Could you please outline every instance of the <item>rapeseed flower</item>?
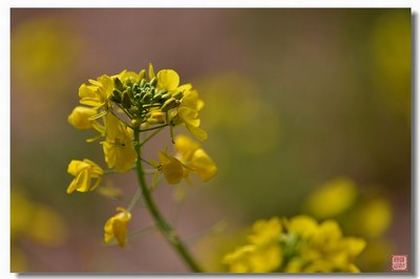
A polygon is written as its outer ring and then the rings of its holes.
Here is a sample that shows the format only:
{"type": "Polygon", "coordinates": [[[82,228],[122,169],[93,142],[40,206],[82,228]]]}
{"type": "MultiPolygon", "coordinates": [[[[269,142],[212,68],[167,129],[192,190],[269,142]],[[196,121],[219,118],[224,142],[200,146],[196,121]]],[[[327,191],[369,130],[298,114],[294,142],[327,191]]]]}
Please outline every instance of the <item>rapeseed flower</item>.
{"type": "Polygon", "coordinates": [[[174,157],[162,151],[159,156],[160,168],[169,184],[177,184],[184,178],[188,178],[190,172],[196,173],[204,183],[208,181],[217,173],[217,166],[209,155],[201,147],[199,143],[183,135],[178,135],[175,139],[175,145],[176,153],[174,157]]]}
{"type": "Polygon", "coordinates": [[[70,194],[76,190],[80,192],[85,192],[94,190],[100,183],[104,172],[97,164],[90,160],[84,159],[83,161],[77,160],[73,160],[69,163],[68,167],[67,172],[75,177],[71,182],[67,189],[67,193],[70,194]]]}
{"type": "Polygon", "coordinates": [[[282,228],[281,227],[279,218],[273,218],[269,220],[259,220],[253,225],[251,234],[248,237],[249,244],[247,244],[226,255],[223,260],[223,263],[229,266],[229,271],[237,273],[254,272],[269,272],[279,268],[282,262],[282,252],[278,243],[282,228]]]}
{"type": "Polygon", "coordinates": [[[76,106],[68,117],[68,122],[74,127],[78,129],[82,129],[83,130],[92,128],[94,120],[89,119],[91,118],[91,117],[97,114],[97,110],[93,108],[86,107],[80,106],[76,106]]]}
{"type": "Polygon", "coordinates": [[[362,252],[366,244],[364,240],[352,237],[344,237],[341,230],[336,222],[332,220],[328,220],[318,224],[312,217],[301,215],[292,218],[288,220],[284,218],[281,222],[278,218],[273,218],[269,220],[259,220],[253,226],[252,232],[248,238],[248,243],[225,256],[223,261],[231,272],[335,272],[339,271],[344,272],[358,272],[359,270],[354,263],[355,258],[362,252]]]}
{"type": "Polygon", "coordinates": [[[136,154],[133,143],[133,133],[132,129],[128,127],[112,114],[108,114],[106,117],[106,138],[104,142],[102,142],[105,160],[109,168],[113,169],[119,172],[126,172],[132,168],[136,160],[136,154]]]}
{"type": "Polygon", "coordinates": [[[117,209],[118,213],[111,217],[107,220],[104,226],[104,243],[108,244],[115,239],[120,247],[124,247],[127,242],[127,230],[128,224],[132,217],[130,212],[123,208],[119,207],[117,209]]]}
{"type": "Polygon", "coordinates": [[[181,104],[178,108],[178,115],[179,117],[193,136],[202,141],[206,140],[208,136],[206,131],[200,128],[200,124],[201,122],[199,118],[199,112],[204,106],[204,102],[200,99],[197,91],[195,90],[188,89],[184,91],[184,96],[181,100],[181,104]]]}
{"type": "Polygon", "coordinates": [[[112,79],[107,75],[102,75],[95,80],[91,79],[89,81],[90,84],[82,84],[79,89],[79,95],[81,104],[95,108],[99,108],[106,107],[108,101],[112,94],[114,87],[114,83],[112,79]]]}
{"type": "MultiPolygon", "coordinates": [[[[188,179],[190,172],[196,173],[204,181],[211,179],[217,173],[217,167],[208,154],[203,150],[199,144],[187,138],[178,137],[174,140],[174,126],[184,124],[193,135],[202,140],[207,139],[207,133],[200,128],[199,112],[204,105],[196,90],[192,90],[192,84],[180,84],[180,78],[177,72],[171,69],[162,69],[155,74],[151,63],[147,74],[144,69],[137,73],[125,70],[113,75],[103,75],[80,86],[79,91],[80,102],[81,106],[77,106],[68,117],[68,122],[77,129],[93,129],[100,133],[95,137],[87,140],[89,143],[99,139],[104,153],[104,158],[108,168],[107,172],[126,172],[136,168],[140,188],[144,197],[144,203],[151,213],[156,223],[167,225],[158,227],[171,244],[177,243],[178,249],[183,243],[163,218],[149,193],[156,184],[149,188],[145,175],[147,171],[143,169],[142,162],[146,163],[158,170],[156,174],[163,173],[169,184],[178,184],[183,178],[188,179]],[[169,127],[172,142],[176,145],[175,149],[180,148],[174,156],[165,151],[159,153],[159,163],[150,162],[143,157],[142,147],[164,127],[169,127]]],[[[68,172],[75,176],[67,190],[68,194],[76,190],[83,192],[95,189],[99,184],[105,171],[91,161],[86,159],[82,161],[73,160],[69,165],[68,172]]],[[[117,208],[118,213],[108,219],[104,226],[104,242],[109,243],[115,239],[121,247],[125,246],[127,241],[127,226],[131,219],[131,210],[136,204],[140,196],[136,193],[127,209],[117,208]]],[[[187,249],[182,246],[184,253],[180,255],[185,258],[193,271],[201,271],[199,265],[195,263],[187,253],[187,249]]],[[[102,195],[110,197],[120,197],[121,193],[112,189],[103,189],[102,195]]],[[[154,176],[151,182],[157,182],[154,176]]]]}
{"type": "Polygon", "coordinates": [[[304,204],[305,210],[314,216],[321,219],[333,217],[349,209],[354,203],[357,196],[357,188],[355,184],[351,179],[344,177],[339,177],[325,183],[318,188],[312,193],[310,195],[304,204]]]}

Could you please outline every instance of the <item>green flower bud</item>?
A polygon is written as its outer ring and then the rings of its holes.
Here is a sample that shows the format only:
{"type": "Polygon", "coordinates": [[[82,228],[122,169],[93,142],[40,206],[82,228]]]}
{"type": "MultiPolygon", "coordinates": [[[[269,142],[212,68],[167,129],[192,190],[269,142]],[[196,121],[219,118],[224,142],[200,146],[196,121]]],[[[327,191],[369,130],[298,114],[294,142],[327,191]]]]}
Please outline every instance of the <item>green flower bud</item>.
{"type": "Polygon", "coordinates": [[[115,77],[114,80],[114,84],[116,89],[120,91],[123,91],[124,90],[124,86],[120,79],[117,77],[115,77]]]}
{"type": "Polygon", "coordinates": [[[155,77],[151,79],[149,83],[151,86],[155,87],[156,86],[158,81],[156,77],[155,77]]]}
{"type": "Polygon", "coordinates": [[[142,88],[143,88],[146,82],[146,81],[144,78],[140,80],[139,86],[142,88]]]}
{"type": "Polygon", "coordinates": [[[149,103],[152,99],[153,96],[152,95],[150,92],[147,92],[143,97],[141,100],[142,103],[149,103]]]}
{"type": "Polygon", "coordinates": [[[110,99],[116,103],[121,103],[122,98],[121,97],[121,92],[119,90],[115,89],[114,89],[111,97],[112,98],[110,99]]]}
{"type": "Polygon", "coordinates": [[[127,91],[125,91],[122,96],[122,105],[126,108],[130,108],[131,106],[131,101],[127,91]]]}
{"type": "Polygon", "coordinates": [[[170,98],[171,96],[171,94],[170,93],[166,93],[164,94],[163,94],[161,98],[164,100],[166,100],[170,98]]]}
{"type": "Polygon", "coordinates": [[[174,94],[173,95],[172,97],[178,100],[179,100],[183,97],[183,93],[181,91],[179,92],[178,92],[174,94]]]}
{"type": "Polygon", "coordinates": [[[166,112],[171,109],[177,107],[180,103],[179,101],[174,98],[169,98],[171,99],[166,100],[164,104],[162,105],[161,110],[164,112],[166,112]]]}
{"type": "Polygon", "coordinates": [[[139,73],[139,80],[141,80],[145,78],[146,73],[145,69],[142,69],[139,73]]]}

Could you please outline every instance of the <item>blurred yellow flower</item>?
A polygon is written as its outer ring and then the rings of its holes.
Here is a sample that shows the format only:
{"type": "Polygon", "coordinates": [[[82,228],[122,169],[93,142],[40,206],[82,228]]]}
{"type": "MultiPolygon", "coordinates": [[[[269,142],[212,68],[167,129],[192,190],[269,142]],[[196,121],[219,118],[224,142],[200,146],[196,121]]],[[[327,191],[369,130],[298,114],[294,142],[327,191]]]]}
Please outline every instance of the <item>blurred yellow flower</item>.
{"type": "Polygon", "coordinates": [[[12,190],[11,201],[11,231],[12,241],[25,237],[44,245],[53,246],[61,245],[67,239],[67,227],[59,214],[52,208],[43,204],[29,200],[24,194],[15,190],[12,190]]]}
{"type": "Polygon", "coordinates": [[[364,240],[352,237],[343,237],[342,232],[336,221],[331,220],[327,220],[318,225],[314,219],[304,215],[293,218],[285,224],[290,234],[296,234],[298,237],[298,245],[296,245],[294,253],[296,258],[291,260],[285,268],[286,272],[332,272],[336,271],[345,272],[359,272],[358,268],[354,264],[354,260],[363,250],[366,244],[364,240]]]}
{"type": "Polygon", "coordinates": [[[268,220],[259,220],[254,223],[252,227],[252,233],[248,237],[248,241],[253,244],[258,245],[264,245],[277,242],[282,231],[281,223],[279,219],[275,217],[268,220]]]}
{"type": "Polygon", "coordinates": [[[248,237],[248,243],[225,256],[222,262],[228,266],[231,272],[311,272],[359,272],[354,263],[355,258],[362,252],[366,244],[364,240],[352,237],[343,237],[341,230],[337,223],[332,220],[327,220],[320,224],[310,217],[302,215],[288,219],[284,219],[281,223],[278,218],[273,218],[269,220],[259,220],[253,226],[252,232],[248,237]]]}
{"type": "Polygon", "coordinates": [[[107,114],[105,124],[106,134],[106,138],[104,142],[102,142],[105,159],[108,167],[120,172],[126,172],[132,168],[136,160],[137,156],[134,148],[133,141],[133,133],[132,129],[128,127],[112,114],[107,114]]]}
{"type": "Polygon", "coordinates": [[[383,238],[369,239],[369,244],[363,252],[358,259],[358,266],[363,270],[369,270],[369,272],[383,272],[389,266],[389,262],[391,257],[393,253],[394,248],[391,241],[383,238]]]}
{"type": "Polygon", "coordinates": [[[12,78],[16,80],[16,84],[24,89],[21,93],[25,95],[25,99],[33,97],[37,98],[33,91],[45,94],[44,101],[37,106],[48,104],[52,105],[62,99],[56,99],[61,96],[58,92],[68,87],[74,80],[75,72],[82,59],[80,56],[82,41],[77,32],[71,28],[67,21],[59,17],[30,17],[21,22],[12,29],[11,40],[11,46],[12,78]]]}
{"type": "Polygon", "coordinates": [[[228,265],[230,272],[240,273],[253,272],[268,272],[273,271],[280,267],[282,260],[282,255],[280,247],[278,243],[281,232],[281,226],[278,218],[272,218],[269,220],[259,220],[253,225],[251,234],[248,237],[249,244],[243,246],[238,248],[231,253],[227,254],[223,259],[224,264],[228,265]]]}
{"type": "MultiPolygon", "coordinates": [[[[260,94],[261,88],[253,77],[239,75],[236,73],[221,73],[203,80],[199,84],[200,92],[206,95],[206,103],[213,104],[201,112],[201,119],[205,120],[207,131],[211,131],[223,134],[227,136],[226,140],[233,144],[238,149],[242,152],[254,155],[271,153],[278,146],[281,139],[281,132],[282,126],[281,119],[278,108],[269,99],[265,94],[260,94]]],[[[223,148],[226,144],[219,147],[223,148]]]]}
{"type": "Polygon", "coordinates": [[[97,110],[93,108],[91,108],[80,106],[76,106],[68,117],[68,122],[74,127],[78,129],[88,129],[92,128],[92,123],[93,121],[89,119],[91,117],[97,114],[97,110]]]}
{"type": "Polygon", "coordinates": [[[361,205],[354,213],[351,217],[351,221],[353,229],[357,231],[364,236],[371,238],[379,237],[390,227],[392,220],[392,212],[391,205],[389,201],[383,198],[375,198],[368,201],[361,205]]]}
{"type": "Polygon", "coordinates": [[[130,212],[123,208],[119,207],[117,209],[118,213],[107,220],[104,226],[104,241],[107,245],[110,242],[115,239],[120,247],[125,247],[127,240],[127,230],[128,224],[132,217],[130,212]]]}
{"type": "Polygon", "coordinates": [[[411,111],[411,86],[412,60],[411,47],[412,43],[411,28],[411,20],[410,11],[401,11],[389,14],[387,13],[377,17],[374,23],[370,38],[370,55],[373,61],[368,65],[373,68],[369,72],[371,76],[371,82],[375,87],[372,93],[377,94],[381,97],[380,101],[393,110],[409,119],[411,111]]]}
{"type": "Polygon", "coordinates": [[[318,227],[317,221],[308,216],[304,215],[298,215],[298,216],[291,218],[288,222],[287,220],[285,221],[286,225],[288,231],[304,239],[311,237],[316,234],[318,227]]]}
{"type": "Polygon", "coordinates": [[[85,192],[94,190],[99,184],[101,180],[104,173],[101,167],[100,167],[95,163],[87,159],[82,160],[84,161],[77,160],[73,160],[69,163],[68,167],[67,172],[75,177],[71,182],[67,189],[67,193],[70,194],[76,190],[80,192],[85,192]]]}
{"type": "Polygon", "coordinates": [[[314,190],[307,199],[304,204],[305,211],[318,218],[322,219],[336,216],[349,208],[354,204],[357,194],[357,189],[355,183],[348,178],[340,177],[327,182],[314,190]]]}

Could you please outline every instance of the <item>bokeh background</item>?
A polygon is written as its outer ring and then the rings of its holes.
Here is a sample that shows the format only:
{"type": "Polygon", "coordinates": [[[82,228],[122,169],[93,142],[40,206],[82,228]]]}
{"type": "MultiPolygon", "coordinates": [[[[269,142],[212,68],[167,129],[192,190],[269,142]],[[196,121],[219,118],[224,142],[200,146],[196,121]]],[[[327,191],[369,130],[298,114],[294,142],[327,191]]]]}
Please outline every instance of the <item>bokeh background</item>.
{"type": "MultiPolygon", "coordinates": [[[[81,84],[104,73],[114,74],[126,69],[138,71],[152,61],[156,69],[173,68],[180,73],[182,81],[193,83],[206,103],[202,116],[202,126],[210,134],[203,146],[218,164],[219,174],[209,183],[189,186],[181,203],[174,201],[180,190],[163,184],[154,194],[166,215],[174,224],[193,251],[210,271],[224,271],[219,259],[240,241],[243,230],[257,219],[306,213],[319,219],[336,218],[346,233],[366,238],[368,246],[357,263],[363,272],[390,271],[391,254],[411,254],[411,46],[411,13],[408,9],[11,9],[12,115],[12,271],[57,272],[183,272],[187,270],[161,236],[151,227],[151,221],[143,207],[136,208],[130,230],[140,232],[130,239],[127,248],[107,247],[102,242],[103,224],[119,205],[126,205],[136,189],[134,174],[110,175],[99,191],[66,195],[65,190],[72,178],[65,172],[70,159],[90,158],[104,165],[101,147],[84,142],[90,134],[73,129],[67,122],[67,116],[78,102],[77,91],[81,84]],[[317,212],[317,205],[333,204],[322,212],[317,212]]],[[[145,151],[148,157],[155,160],[157,149],[169,144],[168,135],[163,134],[145,151]]]]}

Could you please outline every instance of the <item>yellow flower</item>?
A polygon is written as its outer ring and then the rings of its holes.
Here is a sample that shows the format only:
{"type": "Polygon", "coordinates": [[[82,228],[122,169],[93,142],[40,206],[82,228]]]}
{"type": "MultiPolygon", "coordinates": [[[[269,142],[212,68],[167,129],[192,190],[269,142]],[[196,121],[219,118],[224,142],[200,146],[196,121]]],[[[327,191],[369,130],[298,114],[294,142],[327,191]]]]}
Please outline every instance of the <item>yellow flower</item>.
{"type": "Polygon", "coordinates": [[[304,215],[300,215],[292,218],[287,222],[287,227],[288,231],[299,236],[300,237],[305,238],[303,239],[313,236],[317,231],[318,227],[317,222],[312,218],[304,215]]]}
{"type": "Polygon", "coordinates": [[[186,89],[183,93],[183,97],[179,106],[177,110],[177,115],[182,121],[185,125],[188,130],[198,139],[202,141],[206,140],[208,136],[207,137],[207,132],[200,128],[199,112],[204,106],[204,102],[200,99],[197,91],[195,90],[186,89]]]}
{"type": "Polygon", "coordinates": [[[224,264],[228,265],[230,272],[240,273],[251,272],[270,272],[279,268],[282,262],[282,253],[278,243],[281,232],[281,226],[278,218],[273,218],[269,220],[260,220],[253,224],[252,232],[248,237],[249,244],[247,244],[226,255],[223,260],[224,264]]]}
{"type": "Polygon", "coordinates": [[[117,209],[118,213],[107,220],[104,226],[104,241],[106,244],[110,243],[115,238],[120,247],[125,247],[127,240],[127,226],[131,219],[131,213],[124,208],[118,207],[117,209]]]}
{"type": "Polygon", "coordinates": [[[283,221],[284,230],[282,224],[278,218],[272,218],[269,220],[260,220],[254,223],[251,234],[248,237],[248,242],[243,246],[238,248],[224,257],[223,263],[226,264],[231,272],[271,272],[275,271],[296,272],[359,272],[358,268],[354,264],[354,260],[363,250],[366,244],[364,240],[353,237],[343,237],[341,230],[337,223],[332,220],[328,220],[320,224],[310,217],[302,215],[283,221]]]}
{"type": "Polygon", "coordinates": [[[319,224],[313,219],[307,216],[298,216],[291,219],[287,226],[290,234],[298,235],[298,245],[295,246],[294,257],[284,269],[288,272],[331,272],[335,271],[348,272],[358,272],[358,268],[354,264],[355,258],[362,252],[366,245],[365,241],[361,239],[353,237],[343,237],[342,232],[336,221],[331,220],[327,220],[319,224]]]}
{"type": "Polygon", "coordinates": [[[158,108],[154,108],[150,110],[147,116],[147,120],[146,120],[148,124],[153,125],[157,124],[161,124],[165,123],[166,119],[166,114],[163,112],[158,108]]]}
{"type": "Polygon", "coordinates": [[[80,103],[84,105],[90,106],[96,108],[98,108],[106,105],[108,100],[112,94],[114,87],[114,83],[110,76],[105,75],[101,75],[97,80],[89,80],[90,84],[89,85],[83,84],[80,86],[79,91],[80,103]]]}
{"type": "Polygon", "coordinates": [[[180,78],[177,72],[171,69],[162,69],[157,73],[156,77],[158,81],[157,84],[157,88],[160,89],[165,89],[169,91],[173,91],[177,89],[179,85],[180,81],[180,78]]]}
{"type": "Polygon", "coordinates": [[[123,71],[116,75],[112,76],[112,78],[113,78],[117,77],[121,82],[125,84],[126,83],[129,81],[133,82],[131,83],[138,82],[140,78],[140,76],[136,72],[124,70],[123,71]]]}
{"type": "Polygon", "coordinates": [[[240,247],[233,252],[224,256],[223,263],[229,266],[229,272],[240,273],[245,273],[254,272],[258,273],[269,272],[273,271],[279,267],[281,263],[281,252],[279,247],[274,245],[266,247],[259,247],[255,245],[247,245],[240,247]]]}
{"type": "Polygon", "coordinates": [[[361,205],[354,213],[351,219],[351,225],[353,226],[353,230],[358,232],[367,237],[372,238],[378,237],[382,235],[388,229],[391,224],[392,220],[392,210],[391,205],[389,201],[383,198],[378,197],[370,200],[361,205]]]}
{"type": "Polygon", "coordinates": [[[183,135],[178,135],[175,139],[175,148],[177,152],[175,156],[189,169],[196,173],[200,177],[202,181],[206,182],[213,178],[217,172],[217,166],[208,154],[201,148],[199,143],[183,135]]]}
{"type": "Polygon", "coordinates": [[[249,242],[253,244],[260,245],[264,245],[272,243],[276,243],[279,239],[282,229],[279,218],[274,217],[268,220],[259,220],[254,223],[252,227],[252,233],[248,237],[249,242]]]}
{"type": "Polygon", "coordinates": [[[182,163],[177,159],[176,158],[169,155],[165,152],[160,152],[159,155],[161,170],[169,184],[178,184],[184,176],[184,167],[182,163]]]}
{"type": "Polygon", "coordinates": [[[108,167],[120,172],[126,172],[132,168],[136,160],[137,156],[134,148],[133,141],[133,131],[112,114],[108,114],[106,117],[106,140],[102,142],[105,159],[108,167]]]}
{"type": "Polygon", "coordinates": [[[90,160],[84,159],[83,161],[77,160],[72,160],[68,166],[67,172],[75,177],[70,184],[67,189],[67,193],[69,194],[76,190],[80,192],[85,192],[94,190],[99,184],[101,180],[104,173],[101,167],[96,164],[90,160]]]}
{"type": "Polygon", "coordinates": [[[332,217],[337,215],[343,212],[349,208],[354,204],[357,194],[357,190],[356,186],[352,180],[342,177],[344,178],[337,178],[333,180],[329,181],[317,189],[310,195],[308,199],[305,203],[305,207],[308,212],[318,218],[322,219],[332,217]]]}
{"type": "Polygon", "coordinates": [[[16,190],[12,189],[11,198],[11,231],[12,241],[24,238],[29,238],[44,245],[53,246],[59,246],[66,240],[67,234],[67,227],[61,216],[57,213],[55,209],[47,205],[35,202],[31,200],[24,194],[16,190]]]}
{"type": "Polygon", "coordinates": [[[96,109],[80,106],[76,106],[68,117],[68,122],[74,127],[78,129],[88,129],[92,128],[92,123],[93,121],[89,119],[91,117],[97,114],[97,110],[96,109]]]}
{"type": "Polygon", "coordinates": [[[213,177],[214,177],[217,171],[217,167],[214,162],[200,146],[200,144],[183,135],[180,135],[175,138],[175,146],[176,152],[175,156],[168,155],[167,152],[160,152],[159,158],[161,169],[169,184],[176,184],[180,182],[182,178],[187,178],[190,172],[194,172],[200,177],[203,182],[207,182],[213,177]]]}

